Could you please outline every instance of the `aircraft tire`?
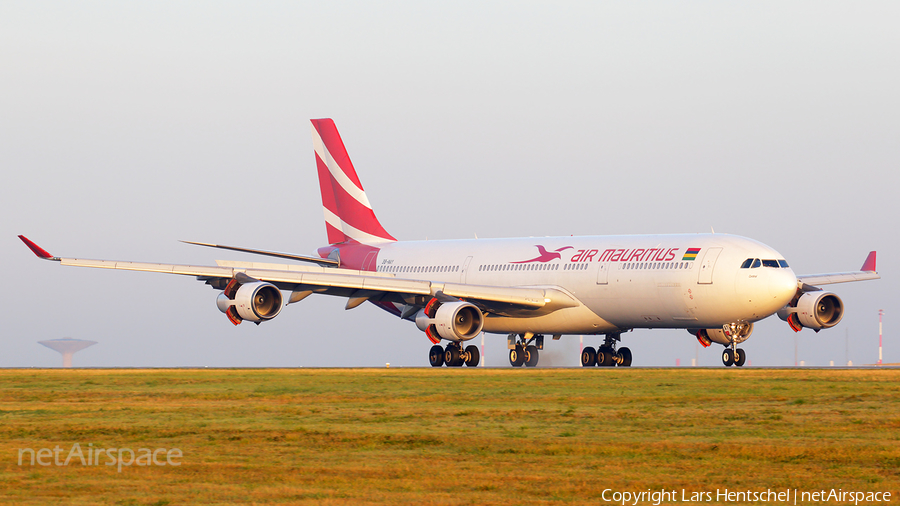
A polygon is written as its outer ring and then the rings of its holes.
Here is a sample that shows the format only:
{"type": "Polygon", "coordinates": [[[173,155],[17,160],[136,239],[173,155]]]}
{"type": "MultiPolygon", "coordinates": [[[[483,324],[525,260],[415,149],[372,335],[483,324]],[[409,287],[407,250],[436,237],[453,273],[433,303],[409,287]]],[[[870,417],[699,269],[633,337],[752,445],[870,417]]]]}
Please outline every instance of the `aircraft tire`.
{"type": "Polygon", "coordinates": [[[460,352],[459,346],[452,345],[448,345],[446,349],[444,359],[447,365],[451,367],[457,367],[462,366],[463,362],[460,352]]]}
{"type": "Polygon", "coordinates": [[[480,362],[480,353],[478,347],[474,345],[470,345],[465,348],[466,354],[465,366],[469,367],[477,367],[480,362]]]}
{"type": "Polygon", "coordinates": [[[735,356],[733,352],[730,348],[726,348],[723,352],[722,357],[723,364],[727,367],[732,366],[735,362],[735,356]]]}
{"type": "Polygon", "coordinates": [[[746,352],[740,348],[736,348],[735,353],[734,366],[740,367],[744,365],[746,361],[746,352]]]}
{"type": "Polygon", "coordinates": [[[519,344],[514,349],[509,350],[509,358],[510,364],[514,367],[521,367],[525,360],[524,354],[524,350],[519,344]]]}
{"type": "Polygon", "coordinates": [[[429,355],[429,362],[432,367],[440,367],[444,365],[445,351],[442,347],[438,345],[434,345],[430,350],[429,355]]]}
{"type": "Polygon", "coordinates": [[[596,361],[598,366],[607,367],[615,365],[614,357],[615,353],[613,349],[605,346],[598,348],[596,361]]]}
{"type": "Polygon", "coordinates": [[[632,354],[629,348],[625,347],[619,348],[619,354],[622,358],[622,362],[617,365],[623,367],[630,367],[632,363],[632,354]]]}
{"type": "Polygon", "coordinates": [[[537,366],[539,359],[539,352],[536,346],[532,345],[528,345],[525,350],[525,358],[524,365],[527,367],[533,367],[537,366]]]}
{"type": "Polygon", "coordinates": [[[591,347],[584,347],[582,351],[581,358],[581,365],[584,367],[593,367],[596,363],[596,351],[591,347]]]}

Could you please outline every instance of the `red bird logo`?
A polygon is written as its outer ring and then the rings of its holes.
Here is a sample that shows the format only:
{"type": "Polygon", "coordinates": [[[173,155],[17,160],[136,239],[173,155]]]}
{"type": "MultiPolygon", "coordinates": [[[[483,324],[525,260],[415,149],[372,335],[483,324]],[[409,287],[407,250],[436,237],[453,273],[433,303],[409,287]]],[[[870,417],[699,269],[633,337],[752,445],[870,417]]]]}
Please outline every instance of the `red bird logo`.
{"type": "Polygon", "coordinates": [[[536,262],[540,262],[544,263],[552,260],[561,258],[561,252],[567,249],[574,249],[570,246],[563,247],[555,250],[549,253],[544,246],[540,245],[535,245],[538,249],[541,254],[537,257],[529,260],[521,261],[509,262],[515,264],[536,262]]]}

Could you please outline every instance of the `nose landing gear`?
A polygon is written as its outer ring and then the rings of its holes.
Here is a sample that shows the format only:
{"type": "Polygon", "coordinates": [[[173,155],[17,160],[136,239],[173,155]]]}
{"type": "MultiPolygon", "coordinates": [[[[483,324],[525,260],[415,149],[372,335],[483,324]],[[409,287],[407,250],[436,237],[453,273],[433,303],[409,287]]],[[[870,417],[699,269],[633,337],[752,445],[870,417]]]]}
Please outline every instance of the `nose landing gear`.
{"type": "Polygon", "coordinates": [[[736,348],[733,342],[730,347],[726,347],[723,352],[722,359],[723,363],[727,368],[733,365],[740,367],[744,365],[746,360],[746,354],[744,350],[740,348],[736,348]]]}

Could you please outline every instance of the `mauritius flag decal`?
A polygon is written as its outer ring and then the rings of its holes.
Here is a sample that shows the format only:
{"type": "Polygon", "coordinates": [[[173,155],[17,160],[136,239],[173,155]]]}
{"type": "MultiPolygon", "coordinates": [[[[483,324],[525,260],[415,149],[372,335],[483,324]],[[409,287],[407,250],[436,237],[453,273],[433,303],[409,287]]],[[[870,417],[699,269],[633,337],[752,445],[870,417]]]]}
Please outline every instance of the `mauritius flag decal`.
{"type": "Polygon", "coordinates": [[[689,248],[684,255],[682,261],[691,261],[695,260],[697,256],[701,249],[702,248],[689,248]]]}

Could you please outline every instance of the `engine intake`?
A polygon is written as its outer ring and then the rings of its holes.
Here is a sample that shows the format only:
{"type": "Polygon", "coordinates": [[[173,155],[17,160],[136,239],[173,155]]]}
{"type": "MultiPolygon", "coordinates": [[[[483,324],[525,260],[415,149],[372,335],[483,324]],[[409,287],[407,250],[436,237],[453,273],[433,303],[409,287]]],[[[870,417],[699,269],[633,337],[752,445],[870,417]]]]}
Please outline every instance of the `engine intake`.
{"type": "Polygon", "coordinates": [[[219,310],[226,314],[236,326],[244,320],[250,321],[258,324],[264,321],[272,319],[279,314],[283,306],[283,297],[280,290],[270,283],[260,281],[243,284],[239,284],[236,280],[232,280],[226,288],[217,298],[216,304],[219,310]]]}
{"type": "Polygon", "coordinates": [[[818,291],[804,293],[797,301],[795,306],[787,306],[778,311],[779,318],[788,322],[795,331],[799,331],[804,327],[817,331],[826,328],[830,328],[836,325],[841,321],[844,310],[842,300],[833,292],[818,291]]]}
{"type": "Polygon", "coordinates": [[[426,307],[418,312],[415,319],[417,327],[426,333],[433,342],[438,337],[455,342],[470,340],[478,335],[483,328],[484,318],[480,310],[474,305],[465,301],[440,303],[433,299],[426,307]],[[433,336],[436,331],[437,336],[433,336]]]}

